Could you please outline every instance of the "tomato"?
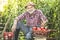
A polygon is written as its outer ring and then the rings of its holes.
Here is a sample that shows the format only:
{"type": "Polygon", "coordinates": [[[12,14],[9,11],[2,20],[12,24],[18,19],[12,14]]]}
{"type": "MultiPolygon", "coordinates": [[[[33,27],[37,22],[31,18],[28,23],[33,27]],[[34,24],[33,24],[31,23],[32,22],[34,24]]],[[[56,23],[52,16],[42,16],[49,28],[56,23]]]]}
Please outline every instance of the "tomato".
{"type": "Polygon", "coordinates": [[[3,37],[7,36],[8,32],[4,32],[3,36],[5,36],[3,37]]]}
{"type": "Polygon", "coordinates": [[[32,29],[33,31],[38,29],[36,28],[38,27],[33,27],[32,29]]]}
{"type": "Polygon", "coordinates": [[[8,39],[8,32],[4,32],[3,37],[4,35],[4,39],[8,39]]]}
{"type": "Polygon", "coordinates": [[[42,31],[44,28],[44,27],[40,27],[42,31]]]}
{"type": "Polygon", "coordinates": [[[37,31],[41,31],[41,28],[37,27],[37,31]]]}
{"type": "Polygon", "coordinates": [[[9,35],[7,36],[12,38],[14,36],[13,32],[9,32],[8,34],[9,35]]]}

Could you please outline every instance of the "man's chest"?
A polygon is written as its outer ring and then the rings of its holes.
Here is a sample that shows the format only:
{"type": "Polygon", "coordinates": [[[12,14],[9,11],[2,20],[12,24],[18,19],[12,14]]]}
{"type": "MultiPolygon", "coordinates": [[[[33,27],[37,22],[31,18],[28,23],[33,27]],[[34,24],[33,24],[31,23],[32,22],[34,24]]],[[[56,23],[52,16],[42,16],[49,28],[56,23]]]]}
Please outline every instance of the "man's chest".
{"type": "Polygon", "coordinates": [[[34,14],[27,14],[26,17],[27,20],[38,20],[39,18],[39,14],[35,13],[36,14],[32,13],[34,14]]]}

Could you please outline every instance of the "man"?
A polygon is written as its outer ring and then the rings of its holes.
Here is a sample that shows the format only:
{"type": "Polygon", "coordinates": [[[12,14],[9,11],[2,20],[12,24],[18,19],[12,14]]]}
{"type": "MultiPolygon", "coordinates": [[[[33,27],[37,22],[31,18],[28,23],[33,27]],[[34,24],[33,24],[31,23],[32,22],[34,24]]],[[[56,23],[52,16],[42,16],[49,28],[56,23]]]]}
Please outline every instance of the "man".
{"type": "Polygon", "coordinates": [[[44,26],[47,21],[47,19],[43,14],[41,10],[36,10],[35,8],[35,4],[33,2],[29,2],[25,7],[26,8],[26,12],[25,12],[17,17],[15,18],[14,23],[12,27],[12,33],[13,31],[15,35],[14,40],[18,40],[19,29],[20,31],[21,29],[24,33],[26,37],[26,40],[31,40],[32,27],[36,26],[37,27],[44,26]],[[21,21],[22,20],[25,19],[26,20],[26,24],[28,25],[24,25],[21,21]],[[20,20],[20,21],[19,22],[19,20],[20,20]]]}

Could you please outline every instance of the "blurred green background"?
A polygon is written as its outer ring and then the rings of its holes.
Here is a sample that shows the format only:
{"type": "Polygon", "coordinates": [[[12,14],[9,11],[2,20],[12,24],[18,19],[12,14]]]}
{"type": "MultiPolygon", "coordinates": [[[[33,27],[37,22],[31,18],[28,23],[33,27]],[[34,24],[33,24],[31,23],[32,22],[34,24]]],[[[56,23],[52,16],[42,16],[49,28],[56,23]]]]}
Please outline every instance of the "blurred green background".
{"type": "MultiPolygon", "coordinates": [[[[8,0],[6,5],[3,6],[3,9],[5,10],[1,11],[0,12],[0,23],[4,23],[2,25],[4,24],[5,26],[4,22],[5,24],[8,20],[9,18],[10,20],[7,26],[8,26],[7,29],[10,30],[13,24],[14,20],[15,17],[21,14],[25,11],[25,8],[24,8],[27,2],[34,2],[36,4],[35,8],[38,9],[42,10],[45,16],[47,16],[48,20],[48,26],[47,24],[48,28],[52,29],[56,29],[58,31],[54,33],[54,32],[49,35],[49,37],[54,37],[58,40],[60,40],[59,36],[60,38],[60,0],[8,0]]],[[[19,38],[22,40],[23,40],[23,38],[19,38]]],[[[25,22],[25,21],[24,20],[24,22],[25,22]]]]}

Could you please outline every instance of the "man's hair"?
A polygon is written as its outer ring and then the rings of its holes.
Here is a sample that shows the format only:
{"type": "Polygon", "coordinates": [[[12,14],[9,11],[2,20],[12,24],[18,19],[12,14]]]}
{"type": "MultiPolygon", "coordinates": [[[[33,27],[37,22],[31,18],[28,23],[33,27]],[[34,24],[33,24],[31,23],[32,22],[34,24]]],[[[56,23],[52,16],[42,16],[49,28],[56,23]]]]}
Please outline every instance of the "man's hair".
{"type": "Polygon", "coordinates": [[[28,2],[26,6],[24,7],[27,8],[27,6],[33,6],[34,8],[35,4],[32,2],[28,2]]]}

